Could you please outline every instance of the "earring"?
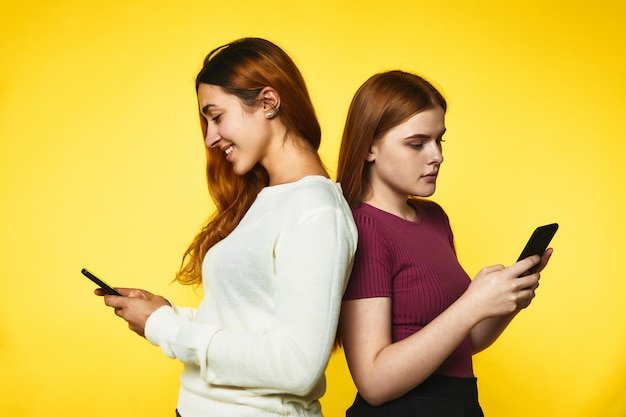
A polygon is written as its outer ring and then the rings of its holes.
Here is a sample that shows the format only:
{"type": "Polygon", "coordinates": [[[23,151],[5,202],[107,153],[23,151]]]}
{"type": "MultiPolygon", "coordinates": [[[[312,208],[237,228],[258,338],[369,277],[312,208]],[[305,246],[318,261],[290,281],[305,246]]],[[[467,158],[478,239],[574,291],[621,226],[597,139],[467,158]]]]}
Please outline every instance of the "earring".
{"type": "Polygon", "coordinates": [[[369,154],[367,157],[367,161],[370,162],[373,160],[373,155],[369,154]]]}
{"type": "Polygon", "coordinates": [[[280,104],[278,104],[278,105],[266,113],[266,117],[269,119],[273,118],[279,111],[280,107],[280,104]]]}

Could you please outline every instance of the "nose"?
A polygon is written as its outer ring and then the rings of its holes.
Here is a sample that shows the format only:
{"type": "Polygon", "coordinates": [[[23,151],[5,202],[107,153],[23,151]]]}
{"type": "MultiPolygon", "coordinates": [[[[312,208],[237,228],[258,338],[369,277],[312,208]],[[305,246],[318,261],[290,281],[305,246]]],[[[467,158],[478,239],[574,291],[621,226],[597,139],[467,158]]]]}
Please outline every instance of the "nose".
{"type": "Polygon", "coordinates": [[[211,148],[216,147],[219,142],[221,138],[218,132],[216,127],[209,123],[207,127],[207,129],[205,137],[205,143],[207,147],[211,148]]]}
{"type": "Polygon", "coordinates": [[[430,155],[429,155],[431,163],[439,165],[443,162],[444,158],[443,156],[441,144],[437,142],[432,142],[432,146],[430,148],[430,155]]]}

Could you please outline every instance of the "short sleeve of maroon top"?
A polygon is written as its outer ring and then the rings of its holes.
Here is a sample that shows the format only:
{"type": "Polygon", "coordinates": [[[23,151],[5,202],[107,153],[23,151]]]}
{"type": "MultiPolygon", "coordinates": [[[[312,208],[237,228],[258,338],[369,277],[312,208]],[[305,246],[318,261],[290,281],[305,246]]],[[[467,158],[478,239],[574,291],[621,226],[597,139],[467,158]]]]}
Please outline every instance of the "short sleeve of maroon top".
{"type": "MultiPolygon", "coordinates": [[[[457,300],[470,284],[470,279],[457,260],[452,233],[447,215],[438,204],[427,200],[408,200],[418,213],[418,222],[408,221],[364,203],[354,209],[353,214],[358,230],[358,244],[353,269],[343,301],[376,297],[392,297],[392,341],[397,342],[420,330],[457,300]]],[[[459,377],[473,377],[470,341],[468,337],[438,369],[435,374],[459,377]]]]}

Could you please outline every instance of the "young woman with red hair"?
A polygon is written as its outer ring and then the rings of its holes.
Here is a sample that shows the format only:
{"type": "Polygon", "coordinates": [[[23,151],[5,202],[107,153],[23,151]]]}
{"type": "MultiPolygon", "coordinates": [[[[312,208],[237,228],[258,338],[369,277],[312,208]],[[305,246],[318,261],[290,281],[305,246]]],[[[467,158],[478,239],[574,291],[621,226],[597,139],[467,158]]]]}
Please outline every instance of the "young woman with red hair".
{"type": "Polygon", "coordinates": [[[319,400],[325,389],[324,373],[334,343],[341,301],[356,249],[356,227],[339,185],[329,179],[317,153],[320,142],[320,128],[302,76],[290,57],[275,44],[259,38],[245,38],[220,47],[209,53],[196,80],[200,119],[206,147],[208,188],[217,210],[188,248],[176,280],[184,284],[203,285],[204,297],[198,309],[175,307],[162,297],[137,289],[118,289],[122,296],[105,296],[105,303],[130,324],[130,328],[184,364],[177,413],[183,417],[228,416],[321,416],[319,400]]]}
{"type": "Polygon", "coordinates": [[[539,273],[547,263],[553,250],[547,249],[541,258],[535,255],[508,267],[499,265],[483,268],[472,281],[457,261],[452,231],[446,214],[438,204],[425,198],[433,194],[443,161],[442,144],[445,131],[446,101],[433,85],[421,77],[402,71],[391,71],[374,75],[359,88],[350,106],[340,149],[338,176],[353,211],[359,234],[354,266],[342,306],[340,332],[349,368],[358,389],[358,395],[347,413],[347,417],[482,417],[472,365],[472,355],[492,344],[517,313],[531,303],[539,281],[539,273]],[[536,264],[537,272],[524,274],[536,264]]]}

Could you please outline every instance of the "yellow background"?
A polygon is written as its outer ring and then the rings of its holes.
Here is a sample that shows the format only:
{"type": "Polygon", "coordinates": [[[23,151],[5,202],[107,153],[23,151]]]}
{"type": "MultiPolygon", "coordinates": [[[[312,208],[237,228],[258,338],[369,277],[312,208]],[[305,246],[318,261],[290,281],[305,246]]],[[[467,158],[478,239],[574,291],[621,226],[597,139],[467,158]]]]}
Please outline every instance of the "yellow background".
{"type": "MultiPolygon", "coordinates": [[[[0,211],[0,414],[16,416],[173,416],[181,366],[131,332],[92,293],[94,286],[79,273],[84,266],[116,286],[137,286],[165,295],[179,304],[196,305],[200,297],[191,289],[170,283],[187,243],[212,210],[204,182],[204,157],[196,110],[193,80],[205,54],[213,47],[243,36],[263,36],[283,46],[299,65],[309,85],[323,129],[322,156],[333,174],[342,126],[350,99],[358,86],[374,72],[395,68],[418,72],[438,84],[449,101],[444,165],[435,199],[445,207],[451,217],[461,261],[472,277],[483,265],[513,262],[535,226],[557,220],[562,226],[553,242],[555,253],[531,309],[523,312],[493,347],[475,357],[481,400],[487,416],[626,416],[626,278],[624,273],[626,128],[626,8],[621,0],[431,1],[220,1],[55,1],[13,0],[0,5],[0,189],[2,200],[0,211]]],[[[332,357],[323,405],[326,416],[342,416],[355,392],[340,352],[332,357]]]]}

